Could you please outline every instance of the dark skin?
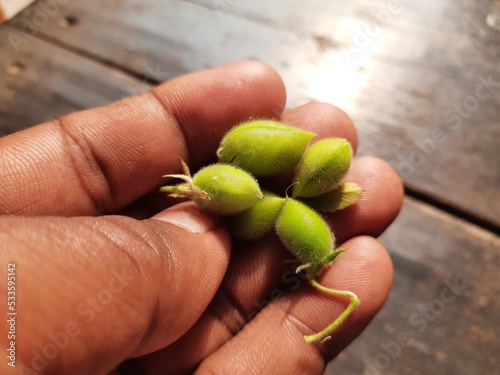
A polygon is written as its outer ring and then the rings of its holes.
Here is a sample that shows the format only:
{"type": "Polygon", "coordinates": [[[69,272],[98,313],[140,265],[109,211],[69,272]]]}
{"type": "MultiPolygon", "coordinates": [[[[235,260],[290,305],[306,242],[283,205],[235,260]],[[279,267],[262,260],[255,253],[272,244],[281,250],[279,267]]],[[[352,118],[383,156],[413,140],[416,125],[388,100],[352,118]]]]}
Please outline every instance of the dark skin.
{"type": "MultiPolygon", "coordinates": [[[[317,133],[321,138],[335,136],[347,138],[356,150],[357,136],[353,123],[339,108],[319,103],[308,104],[283,113],[286,89],[275,71],[257,62],[240,62],[180,77],[163,84],[146,93],[104,107],[72,114],[0,139],[0,232],[2,237],[0,255],[3,273],[11,260],[17,264],[17,364],[49,374],[298,374],[322,374],[326,364],[359,335],[385,302],[392,279],[392,264],[384,247],[375,239],[392,222],[401,207],[403,192],[399,177],[384,161],[369,157],[356,158],[346,180],[358,183],[365,191],[357,205],[327,217],[335,231],[337,246],[348,248],[318,280],[327,287],[354,291],[362,303],[326,343],[305,344],[303,337],[321,330],[341,313],[349,301],[320,294],[290,271],[289,256],[273,234],[251,244],[232,243],[223,220],[204,213],[191,202],[179,203],[153,192],[166,180],[160,176],[180,171],[179,156],[194,170],[213,161],[218,142],[231,127],[250,118],[273,118],[317,133]],[[60,339],[56,353],[51,337],[60,339]],[[46,353],[43,361],[36,362],[37,353],[46,353]]],[[[17,374],[17,369],[2,365],[2,374],[17,374]]],[[[3,347],[9,347],[6,335],[0,336],[3,347]]],[[[3,287],[1,299],[6,300],[3,287]]]]}

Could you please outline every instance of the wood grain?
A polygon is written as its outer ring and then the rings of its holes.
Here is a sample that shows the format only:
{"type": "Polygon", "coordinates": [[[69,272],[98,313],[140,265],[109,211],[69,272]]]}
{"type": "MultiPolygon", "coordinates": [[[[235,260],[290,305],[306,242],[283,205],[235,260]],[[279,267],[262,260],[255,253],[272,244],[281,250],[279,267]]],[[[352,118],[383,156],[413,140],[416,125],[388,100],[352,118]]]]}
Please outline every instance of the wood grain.
{"type": "Polygon", "coordinates": [[[121,72],[58,47],[37,38],[32,38],[16,50],[10,42],[17,33],[15,29],[3,25],[0,30],[0,136],[85,108],[104,105],[121,98],[136,93],[147,90],[151,85],[121,72]]]}
{"type": "Polygon", "coordinates": [[[391,253],[395,269],[393,286],[389,299],[379,314],[359,338],[328,366],[326,375],[341,374],[396,374],[403,375],[426,374],[496,374],[500,364],[497,354],[500,350],[500,343],[497,338],[500,333],[500,327],[497,323],[497,313],[500,308],[500,287],[497,282],[500,265],[500,237],[412,199],[407,198],[400,216],[381,239],[391,253]]]}

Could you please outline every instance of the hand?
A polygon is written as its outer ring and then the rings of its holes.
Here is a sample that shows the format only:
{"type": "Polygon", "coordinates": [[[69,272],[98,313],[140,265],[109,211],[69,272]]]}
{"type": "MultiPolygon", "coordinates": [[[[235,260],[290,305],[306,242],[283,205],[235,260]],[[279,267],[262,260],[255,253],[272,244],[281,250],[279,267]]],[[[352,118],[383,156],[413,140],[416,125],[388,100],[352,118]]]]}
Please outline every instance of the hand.
{"type": "MultiPolygon", "coordinates": [[[[376,158],[366,157],[355,159],[347,180],[358,183],[365,191],[359,203],[330,217],[339,245],[348,249],[323,274],[320,280],[326,286],[354,291],[362,303],[327,343],[305,344],[303,335],[320,331],[342,312],[348,301],[321,295],[300,278],[284,260],[291,258],[272,234],[257,242],[232,246],[224,222],[199,210],[193,203],[178,203],[154,191],[165,182],[161,175],[180,172],[179,156],[194,170],[213,161],[219,140],[229,128],[250,118],[272,118],[319,133],[320,137],[337,136],[348,138],[355,150],[358,138],[352,121],[340,110],[327,104],[308,104],[282,114],[285,102],[284,84],[275,72],[258,62],[242,62],[188,75],[167,82],[146,93],[119,101],[106,107],[78,112],[0,139],[0,198],[1,272],[5,275],[7,263],[16,263],[16,370],[2,363],[2,373],[61,374],[176,374],[191,373],[236,374],[322,374],[325,364],[359,335],[383,304],[391,285],[392,265],[386,250],[373,236],[379,235],[395,217],[403,200],[400,180],[389,166],[376,158]]],[[[8,349],[11,341],[2,333],[1,344],[8,349]]],[[[6,302],[5,288],[1,286],[1,300],[6,302]]]]}

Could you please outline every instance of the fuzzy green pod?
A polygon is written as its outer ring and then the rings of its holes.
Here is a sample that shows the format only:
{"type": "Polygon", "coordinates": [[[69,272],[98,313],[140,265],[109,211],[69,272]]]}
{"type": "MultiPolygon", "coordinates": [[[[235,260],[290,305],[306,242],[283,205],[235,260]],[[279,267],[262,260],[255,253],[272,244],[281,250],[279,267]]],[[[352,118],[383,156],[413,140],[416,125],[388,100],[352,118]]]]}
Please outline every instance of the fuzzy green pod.
{"type": "Polygon", "coordinates": [[[325,259],[332,253],[334,245],[334,237],[328,225],[319,214],[303,203],[291,198],[288,198],[275,224],[276,231],[278,236],[286,248],[302,263],[316,265],[325,263],[325,259]]]}
{"type": "Polygon", "coordinates": [[[305,270],[310,284],[316,289],[323,293],[333,296],[340,296],[350,298],[350,303],[341,315],[321,331],[303,337],[308,344],[323,339],[329,335],[345,321],[359,303],[359,299],[353,292],[328,288],[318,283],[316,279],[321,273],[324,267],[332,263],[345,249],[333,250],[334,238],[327,225],[320,215],[303,203],[288,197],[286,202],[276,222],[276,232],[284,245],[302,264],[297,268],[297,272],[305,270]]]}
{"type": "Polygon", "coordinates": [[[322,194],[332,190],[338,186],[347,173],[349,169],[352,157],[352,150],[350,144],[346,139],[338,138],[327,138],[319,141],[315,143],[307,150],[299,164],[294,182],[292,197],[310,197],[322,194]]]}
{"type": "Polygon", "coordinates": [[[221,164],[213,164],[202,169],[193,176],[193,185],[205,192],[209,197],[195,197],[194,200],[198,205],[209,212],[221,215],[228,215],[241,212],[249,208],[263,196],[257,181],[251,175],[244,171],[231,165],[221,164]]]}
{"type": "Polygon", "coordinates": [[[232,164],[246,170],[256,177],[273,175],[288,171],[298,164],[308,144],[315,134],[271,120],[256,120],[238,126],[229,131],[223,139],[217,152],[218,157],[220,162],[232,164]]]}
{"type": "Polygon", "coordinates": [[[268,191],[263,191],[263,198],[259,200],[248,209],[232,217],[229,222],[229,228],[233,237],[242,240],[254,240],[263,236],[272,229],[281,210],[286,201],[286,198],[280,197],[268,191]]]}
{"type": "Polygon", "coordinates": [[[166,177],[171,177],[180,178],[186,182],[173,186],[165,186],[160,189],[161,192],[165,192],[174,197],[188,198],[192,200],[205,210],[211,213],[219,215],[232,215],[243,211],[249,208],[263,196],[258,183],[253,176],[241,169],[231,165],[219,163],[207,166],[198,171],[192,178],[187,167],[183,162],[185,175],[169,175],[166,177]]]}
{"type": "Polygon", "coordinates": [[[361,187],[354,183],[344,183],[331,191],[318,196],[304,199],[304,202],[312,208],[322,212],[329,213],[344,209],[356,203],[361,196],[363,191],[361,187]]]}

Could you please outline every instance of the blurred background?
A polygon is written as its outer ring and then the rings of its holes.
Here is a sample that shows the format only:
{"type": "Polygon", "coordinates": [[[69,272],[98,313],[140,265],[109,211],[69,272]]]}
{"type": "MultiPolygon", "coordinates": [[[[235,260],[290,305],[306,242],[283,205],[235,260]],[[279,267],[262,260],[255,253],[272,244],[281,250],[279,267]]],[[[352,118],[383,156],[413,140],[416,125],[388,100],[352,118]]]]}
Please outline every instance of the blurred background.
{"type": "Polygon", "coordinates": [[[159,82],[186,73],[241,59],[257,59],[270,65],[282,75],[288,90],[288,109],[310,101],[328,102],[344,109],[359,127],[360,155],[377,155],[391,164],[402,175],[406,190],[405,204],[399,218],[381,238],[390,251],[396,269],[392,293],[382,311],[357,340],[328,366],[325,374],[499,374],[500,252],[500,0],[353,0],[348,2],[337,0],[251,0],[38,0],[16,15],[27,3],[9,0],[0,0],[7,21],[0,25],[0,136],[80,109],[102,105],[146,90],[159,82]]]}
{"type": "Polygon", "coordinates": [[[0,22],[3,22],[13,17],[23,9],[33,2],[35,0],[0,0],[0,22]]]}

